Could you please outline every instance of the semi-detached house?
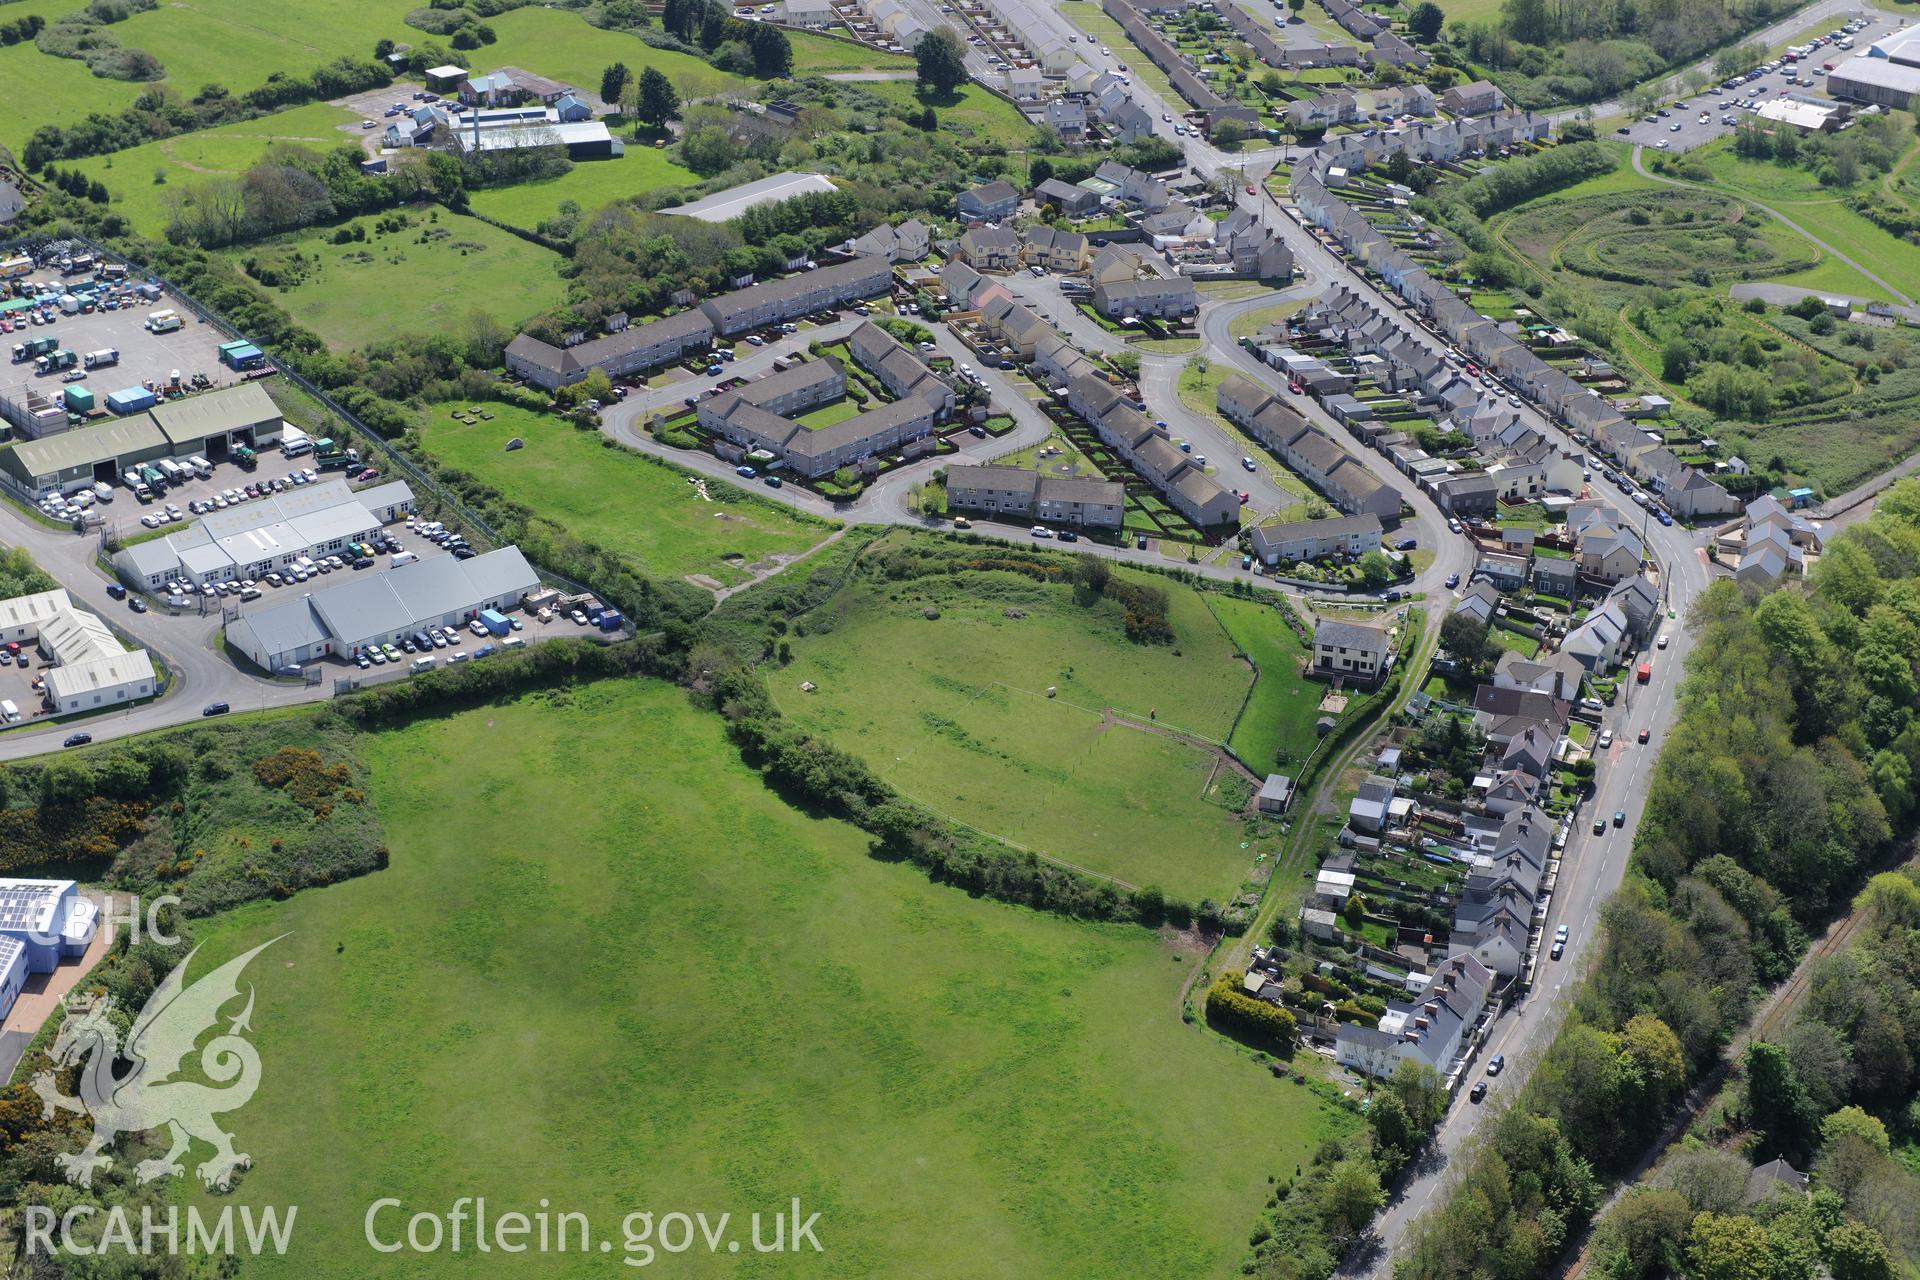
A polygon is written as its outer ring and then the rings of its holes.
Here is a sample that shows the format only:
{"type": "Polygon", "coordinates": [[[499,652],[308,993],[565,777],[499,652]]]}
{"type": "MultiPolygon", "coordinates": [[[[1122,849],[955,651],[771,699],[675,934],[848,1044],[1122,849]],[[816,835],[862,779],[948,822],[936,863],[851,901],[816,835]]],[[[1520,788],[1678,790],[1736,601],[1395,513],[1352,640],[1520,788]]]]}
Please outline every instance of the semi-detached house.
{"type": "Polygon", "coordinates": [[[948,508],[1033,520],[1049,525],[1082,528],[1120,529],[1124,518],[1125,484],[1096,477],[1056,477],[1016,467],[984,465],[951,467],[946,474],[948,508]]]}

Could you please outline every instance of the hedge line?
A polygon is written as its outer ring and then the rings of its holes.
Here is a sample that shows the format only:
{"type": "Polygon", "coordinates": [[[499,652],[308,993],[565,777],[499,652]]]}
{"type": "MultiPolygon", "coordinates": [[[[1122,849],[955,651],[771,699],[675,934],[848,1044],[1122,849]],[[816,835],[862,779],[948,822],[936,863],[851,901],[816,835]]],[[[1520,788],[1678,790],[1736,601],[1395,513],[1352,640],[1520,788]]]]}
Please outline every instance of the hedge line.
{"type": "Polygon", "coordinates": [[[1291,1056],[1295,1046],[1296,1022],[1291,1013],[1270,1003],[1246,995],[1240,987],[1245,975],[1243,970],[1229,970],[1221,974],[1209,987],[1205,1004],[1207,1021],[1217,1030],[1232,1034],[1256,1047],[1283,1057],[1291,1056]]]}

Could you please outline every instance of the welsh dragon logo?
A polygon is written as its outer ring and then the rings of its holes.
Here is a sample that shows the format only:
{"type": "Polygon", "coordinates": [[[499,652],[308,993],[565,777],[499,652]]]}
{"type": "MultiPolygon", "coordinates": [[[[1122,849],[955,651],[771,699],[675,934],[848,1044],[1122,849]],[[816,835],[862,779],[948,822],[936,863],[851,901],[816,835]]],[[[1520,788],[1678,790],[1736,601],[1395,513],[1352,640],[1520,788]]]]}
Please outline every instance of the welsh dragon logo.
{"type": "Polygon", "coordinates": [[[223,1088],[178,1078],[202,1035],[219,1021],[221,1008],[240,995],[239,979],[247,964],[277,938],[252,949],[187,986],[184,977],[199,947],[169,973],[142,1008],[123,1047],[110,1016],[113,1000],[104,996],[68,1014],[50,1054],[57,1069],[84,1063],[77,1097],[60,1094],[53,1071],[39,1072],[30,1083],[43,1102],[43,1119],[59,1109],[93,1117],[94,1135],[81,1152],[58,1155],[57,1162],[73,1185],[90,1186],[94,1170],[112,1165],[107,1150],[119,1134],[169,1128],[172,1142],[164,1157],[141,1161],[134,1170],[139,1184],[185,1172],[181,1161],[194,1138],[213,1146],[215,1155],[195,1168],[208,1188],[227,1190],[236,1172],[252,1164],[213,1117],[243,1106],[257,1090],[261,1075],[258,1053],[242,1033],[250,1030],[254,991],[249,985],[245,1008],[198,1052],[201,1072],[223,1088]],[[117,1079],[113,1069],[118,1059],[130,1061],[133,1069],[117,1079]]]}

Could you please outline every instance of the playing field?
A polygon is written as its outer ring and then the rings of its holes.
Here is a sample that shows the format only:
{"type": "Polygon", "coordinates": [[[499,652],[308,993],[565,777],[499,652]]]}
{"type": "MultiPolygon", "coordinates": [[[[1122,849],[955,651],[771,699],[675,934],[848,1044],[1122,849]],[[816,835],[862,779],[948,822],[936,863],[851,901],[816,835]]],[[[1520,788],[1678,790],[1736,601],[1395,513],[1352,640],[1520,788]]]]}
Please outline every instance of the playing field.
{"type": "Polygon", "coordinates": [[[475,211],[515,226],[531,229],[555,214],[563,201],[573,200],[586,215],[633,195],[696,182],[698,177],[671,160],[665,151],[637,143],[628,143],[625,156],[613,159],[577,161],[569,172],[557,178],[473,192],[469,202],[475,211]]]}
{"type": "Polygon", "coordinates": [[[1276,608],[1256,601],[1212,592],[1205,600],[1230,637],[1259,669],[1260,675],[1228,742],[1238,756],[1255,772],[1276,771],[1293,774],[1319,740],[1315,727],[1325,687],[1299,677],[1300,664],[1310,648],[1294,634],[1276,608]]]}
{"type": "Polygon", "coordinates": [[[128,218],[138,233],[160,239],[171,217],[172,201],[199,183],[218,177],[235,177],[261,160],[270,146],[284,141],[322,153],[357,139],[357,133],[344,132],[337,126],[357,124],[357,114],[324,104],[311,104],[279,113],[195,133],[184,134],[115,153],[73,161],[71,166],[102,182],[110,191],[110,207],[128,218]]]}
{"type": "Polygon", "coordinates": [[[736,757],[717,716],[690,708],[679,689],[636,681],[601,684],[421,721],[364,743],[393,860],[384,872],[209,921],[196,970],[284,934],[249,970],[263,1083],[250,1104],[224,1118],[254,1162],[231,1202],[300,1207],[289,1254],[242,1262],[253,1277],[608,1276],[622,1270],[624,1214],[731,1213],[735,1238],[750,1241],[748,1216],[801,1202],[823,1251],[743,1261],[725,1246],[654,1258],[676,1275],[1176,1277],[1232,1276],[1272,1175],[1285,1176],[1349,1121],[1304,1086],[1279,1080],[1219,1039],[1181,1025],[1177,994],[1192,965],[1144,930],[1068,922],[931,885],[911,866],[874,861],[862,832],[792,810],[736,757]],[[414,1211],[445,1215],[460,1196],[485,1196],[488,1214],[569,1210],[587,1215],[596,1242],[588,1256],[506,1258],[465,1253],[375,1255],[363,1230],[369,1206],[386,1196],[402,1203],[375,1216],[376,1238],[391,1240],[414,1211]]]}
{"type": "Polygon", "coordinates": [[[630,561],[643,575],[673,578],[698,574],[730,586],[748,580],[756,564],[799,554],[828,536],[827,526],[717,480],[707,480],[708,501],[688,481],[689,473],[623,448],[602,446],[600,434],[582,431],[555,418],[500,404],[486,406],[495,418],[468,426],[452,419],[449,405],[434,405],[422,417],[421,437],[427,450],[445,465],[468,473],[551,522],[630,561]],[[526,442],[524,448],[507,453],[504,445],[515,436],[526,442]]]}
{"type": "Polygon", "coordinates": [[[365,216],[342,225],[366,229],[364,242],[332,244],[336,228],[315,229],[224,252],[242,266],[250,260],[284,270],[296,253],[307,266],[300,283],[268,290],[288,311],[337,350],[404,335],[418,336],[442,327],[457,328],[474,310],[484,311],[509,328],[564,299],[564,286],[558,274],[559,255],[476,219],[433,208],[414,208],[391,215],[365,216]],[[406,227],[383,232],[376,229],[384,217],[405,217],[406,227]]]}
{"type": "Polygon", "coordinates": [[[792,639],[793,662],[771,678],[784,712],[863,756],[880,774],[932,809],[1005,841],[1138,885],[1153,884],[1185,898],[1224,897],[1239,883],[1251,862],[1240,820],[1207,787],[1217,768],[1214,752],[1139,725],[1173,726],[1213,742],[1224,740],[1253,674],[1194,591],[1162,579],[1178,639],[1172,646],[1134,644],[1123,633],[1121,608],[1109,599],[1083,606],[1066,585],[1041,584],[1003,572],[963,572],[896,584],[861,578],[807,619],[805,635],[792,639]]]}

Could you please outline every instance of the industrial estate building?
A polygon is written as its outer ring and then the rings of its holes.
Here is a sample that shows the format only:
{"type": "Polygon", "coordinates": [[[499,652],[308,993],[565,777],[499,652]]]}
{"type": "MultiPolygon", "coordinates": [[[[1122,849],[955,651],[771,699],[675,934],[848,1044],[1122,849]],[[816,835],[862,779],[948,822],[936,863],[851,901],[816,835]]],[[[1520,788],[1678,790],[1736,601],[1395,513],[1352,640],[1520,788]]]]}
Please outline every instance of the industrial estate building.
{"type": "Polygon", "coordinates": [[[85,954],[95,935],[99,914],[97,905],[79,896],[75,881],[0,878],[0,1019],[9,1014],[30,975],[51,973],[62,960],[77,960],[85,954]]]}
{"type": "Polygon", "coordinates": [[[197,455],[216,461],[226,459],[236,444],[257,448],[277,443],[285,426],[282,411],[260,383],[247,383],[158,404],[142,413],[20,443],[0,453],[0,482],[33,501],[53,493],[69,493],[103,480],[111,485],[127,467],[164,459],[184,459],[197,455]]]}
{"type": "Polygon", "coordinates": [[[559,347],[522,333],[506,347],[505,360],[509,373],[548,390],[583,380],[590,369],[599,368],[612,378],[651,369],[708,346],[716,336],[732,336],[761,326],[784,322],[887,292],[892,280],[892,263],[886,256],[861,255],[846,262],[739,289],[672,316],[631,327],[567,347],[559,347]]]}
{"type": "Polygon", "coordinates": [[[149,593],[171,580],[198,586],[209,583],[261,578],[271,571],[284,571],[300,560],[340,553],[350,542],[362,541],[385,524],[414,510],[414,497],[407,483],[398,480],[353,493],[343,480],[329,480],[207,515],[163,538],[133,545],[114,555],[114,569],[128,585],[149,593]]]}
{"type": "Polygon", "coordinates": [[[487,610],[516,609],[528,594],[539,590],[539,578],[518,548],[509,546],[465,560],[440,555],[369,576],[356,577],[244,615],[226,629],[227,644],[257,666],[270,672],[332,656],[351,659],[371,644],[401,643],[414,632],[430,626],[456,626],[487,610]]]}
{"type": "Polygon", "coordinates": [[[59,715],[133,702],[158,693],[158,679],[151,657],[143,649],[127,649],[99,616],[74,606],[66,588],[55,589],[0,602],[0,639],[35,646],[45,664],[43,703],[52,714],[59,715]]]}
{"type": "Polygon", "coordinates": [[[688,217],[711,223],[723,223],[739,217],[749,209],[811,193],[830,193],[837,190],[832,182],[820,174],[792,172],[784,172],[727,189],[693,202],[659,210],[663,214],[688,217]]]}

